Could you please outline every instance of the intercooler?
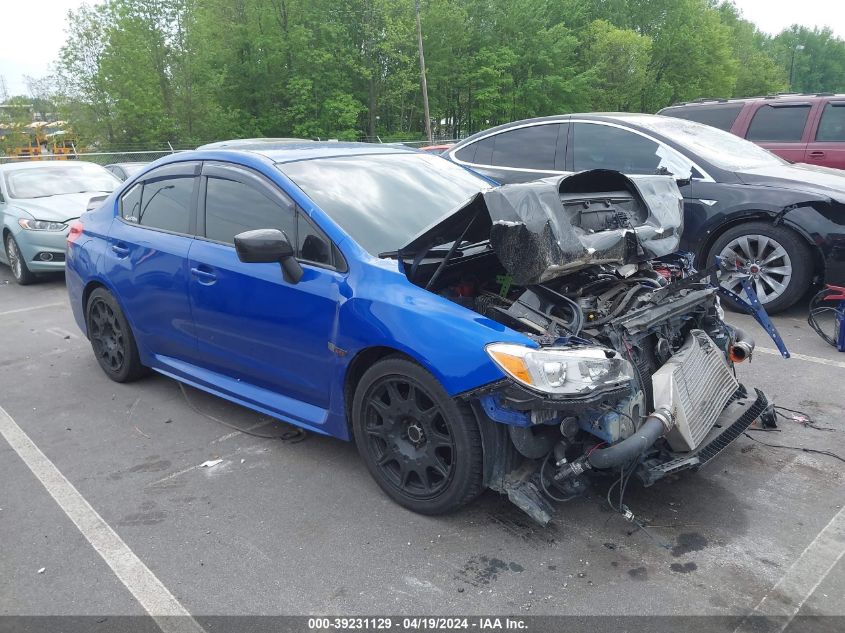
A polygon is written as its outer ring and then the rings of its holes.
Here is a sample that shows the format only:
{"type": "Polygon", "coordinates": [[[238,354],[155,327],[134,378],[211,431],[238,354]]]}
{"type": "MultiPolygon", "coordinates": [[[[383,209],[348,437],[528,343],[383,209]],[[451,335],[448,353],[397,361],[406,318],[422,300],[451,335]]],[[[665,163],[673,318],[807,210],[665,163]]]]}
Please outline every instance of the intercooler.
{"type": "Polygon", "coordinates": [[[695,449],[707,435],[739,386],[725,359],[723,351],[701,330],[692,330],[686,342],[652,377],[655,409],[665,406],[674,414],[675,425],[665,437],[673,451],[683,452],[695,449]]]}

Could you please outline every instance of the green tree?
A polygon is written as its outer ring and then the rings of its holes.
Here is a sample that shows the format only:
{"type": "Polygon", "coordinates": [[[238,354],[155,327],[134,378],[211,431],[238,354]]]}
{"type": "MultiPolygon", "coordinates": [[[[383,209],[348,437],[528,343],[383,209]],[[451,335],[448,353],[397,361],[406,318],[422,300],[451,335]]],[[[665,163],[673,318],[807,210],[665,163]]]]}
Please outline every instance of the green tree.
{"type": "Polygon", "coordinates": [[[731,29],[731,41],[734,57],[737,61],[737,78],[732,95],[739,97],[771,94],[787,90],[788,84],[785,69],[772,54],[769,46],[771,38],[758,30],[754,24],[742,18],[735,6],[729,2],[723,2],[718,8],[722,22],[731,29]]]}
{"type": "Polygon", "coordinates": [[[772,42],[772,51],[788,75],[794,58],[793,80],[790,90],[798,92],[845,92],[845,42],[834,36],[829,28],[811,29],[795,25],[776,36],[772,42]]]}
{"type": "Polygon", "coordinates": [[[605,20],[596,20],[589,25],[581,39],[584,50],[583,63],[591,75],[591,109],[601,111],[634,111],[638,110],[649,87],[652,42],[650,38],[629,29],[620,29],[605,20]]]}

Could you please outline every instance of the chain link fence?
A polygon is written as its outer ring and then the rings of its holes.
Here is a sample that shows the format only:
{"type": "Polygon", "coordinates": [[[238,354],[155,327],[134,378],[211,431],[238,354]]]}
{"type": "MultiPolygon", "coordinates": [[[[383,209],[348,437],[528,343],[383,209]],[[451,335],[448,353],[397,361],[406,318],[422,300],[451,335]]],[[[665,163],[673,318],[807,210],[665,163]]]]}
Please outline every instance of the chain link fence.
{"type": "Polygon", "coordinates": [[[89,152],[71,153],[62,155],[46,154],[19,157],[7,156],[0,156],[0,164],[46,160],[82,160],[99,164],[103,166],[116,163],[138,162],[147,163],[175,152],[170,150],[151,150],[149,151],[126,151],[104,152],[89,152]]]}

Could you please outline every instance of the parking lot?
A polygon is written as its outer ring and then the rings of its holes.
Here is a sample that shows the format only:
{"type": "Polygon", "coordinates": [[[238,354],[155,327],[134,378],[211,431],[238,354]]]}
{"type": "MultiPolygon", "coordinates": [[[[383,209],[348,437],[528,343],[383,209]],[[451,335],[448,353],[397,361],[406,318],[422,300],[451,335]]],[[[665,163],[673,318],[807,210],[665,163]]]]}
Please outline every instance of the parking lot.
{"type": "MultiPolygon", "coordinates": [[[[103,374],[72,318],[62,276],[26,288],[15,285],[7,268],[0,265],[0,405],[9,415],[1,429],[19,428],[182,607],[195,616],[308,614],[729,615],[845,615],[845,506],[844,463],[828,455],[768,447],[742,436],[707,468],[648,488],[632,484],[625,502],[648,528],[646,533],[610,510],[604,498],[608,483],[599,481],[589,496],[562,505],[552,526],[539,528],[501,497],[489,492],[462,513],[443,517],[418,516],[392,503],[371,480],[353,445],[311,434],[299,443],[253,437],[220,424],[211,417],[264,434],[279,428],[269,419],[156,375],[129,385],[112,384],[103,374]]],[[[129,591],[88,532],[77,528],[60,501],[49,494],[13,444],[0,439],[0,615],[139,615],[145,612],[137,594],[129,591]]],[[[826,450],[845,457],[845,357],[826,345],[806,326],[804,309],[795,309],[774,319],[795,358],[782,360],[763,331],[744,315],[730,317],[755,335],[758,347],[752,362],[739,367],[742,381],[763,388],[778,405],[807,412],[820,430],[781,418],[779,432],[750,432],[760,442],[826,450]]]]}

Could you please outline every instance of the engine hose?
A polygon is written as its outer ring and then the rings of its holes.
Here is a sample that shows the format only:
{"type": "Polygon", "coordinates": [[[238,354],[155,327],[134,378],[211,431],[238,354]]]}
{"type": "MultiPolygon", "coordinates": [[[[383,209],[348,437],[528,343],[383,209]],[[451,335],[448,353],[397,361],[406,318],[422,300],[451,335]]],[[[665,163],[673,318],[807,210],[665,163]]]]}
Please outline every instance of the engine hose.
{"type": "Polygon", "coordinates": [[[733,342],[730,347],[729,351],[729,355],[732,361],[736,362],[740,362],[751,357],[755,346],[755,342],[752,336],[738,327],[733,327],[733,342]]]}
{"type": "Polygon", "coordinates": [[[607,316],[590,323],[590,327],[595,326],[602,325],[617,317],[622,311],[626,309],[629,303],[636,293],[640,291],[643,287],[637,284],[621,297],[616,299],[607,316]]]}
{"type": "Polygon", "coordinates": [[[652,284],[655,288],[660,288],[667,284],[665,281],[661,284],[661,282],[656,279],[645,277],[637,277],[627,280],[631,282],[646,283],[652,284]]]}
{"type": "Polygon", "coordinates": [[[574,336],[578,335],[583,327],[584,323],[584,316],[581,307],[574,301],[565,295],[558,295],[566,300],[570,307],[573,315],[572,325],[569,328],[574,336]]]}
{"type": "Polygon", "coordinates": [[[651,414],[634,434],[623,440],[607,448],[594,450],[587,456],[587,461],[593,469],[607,469],[629,463],[654,444],[666,431],[665,421],[651,414]]]}
{"type": "Polygon", "coordinates": [[[752,348],[755,346],[755,342],[752,336],[742,329],[733,325],[734,335],[733,337],[736,342],[744,342],[749,344],[752,348]]]}

